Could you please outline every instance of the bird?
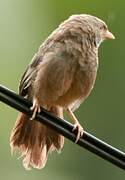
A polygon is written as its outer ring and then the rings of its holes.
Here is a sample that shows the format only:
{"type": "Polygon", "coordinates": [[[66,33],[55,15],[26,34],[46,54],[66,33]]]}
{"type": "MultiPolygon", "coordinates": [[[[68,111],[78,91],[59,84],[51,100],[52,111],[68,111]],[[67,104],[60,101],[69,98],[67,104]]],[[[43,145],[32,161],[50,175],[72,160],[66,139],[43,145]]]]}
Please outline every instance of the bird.
{"type": "Polygon", "coordinates": [[[23,165],[27,170],[33,168],[41,169],[45,167],[49,153],[53,151],[61,152],[64,145],[64,137],[50,128],[34,120],[36,118],[36,114],[40,112],[40,106],[55,116],[62,118],[65,111],[73,123],[73,131],[77,131],[76,138],[76,144],[83,135],[84,137],[84,130],[74,113],[74,112],[85,100],[89,95],[94,86],[97,74],[98,64],[98,50],[101,43],[107,39],[115,39],[114,35],[109,31],[105,22],[99,18],[88,14],[75,14],[77,15],[72,15],[58,26],[56,30],[52,32],[39,48],[32,59],[30,63],[27,67],[20,81],[19,88],[19,94],[33,103],[31,107],[33,114],[31,118],[27,115],[20,112],[11,133],[10,140],[10,145],[12,153],[18,150],[23,158],[23,165]]]}

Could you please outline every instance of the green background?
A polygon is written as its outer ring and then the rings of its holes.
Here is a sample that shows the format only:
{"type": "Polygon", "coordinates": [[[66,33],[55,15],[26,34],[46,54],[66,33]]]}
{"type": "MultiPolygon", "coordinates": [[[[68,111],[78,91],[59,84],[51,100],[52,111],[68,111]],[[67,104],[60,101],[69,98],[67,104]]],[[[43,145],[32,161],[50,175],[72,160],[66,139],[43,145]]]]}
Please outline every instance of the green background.
{"type": "MultiPolygon", "coordinates": [[[[105,20],[109,27],[116,37],[116,39],[112,41],[107,41],[103,43],[99,50],[99,54],[100,64],[96,83],[93,91],[84,104],[77,110],[76,114],[84,128],[86,130],[103,140],[124,151],[125,151],[125,101],[125,38],[125,1],[121,0],[96,0],[92,1],[88,0],[33,0],[0,0],[0,79],[0,83],[17,92],[19,80],[26,66],[30,61],[39,46],[46,37],[65,19],[72,14],[87,13],[95,15],[105,20]]],[[[9,143],[9,136],[17,115],[17,112],[13,109],[1,103],[0,104],[0,179],[11,180],[37,180],[41,179],[48,180],[101,180],[105,179],[118,180],[125,180],[125,172],[93,154],[81,148],[67,140],[65,142],[65,146],[61,154],[53,153],[49,158],[46,167],[42,170],[37,170],[27,171],[22,167],[21,160],[17,160],[18,155],[11,157],[9,143]]]]}

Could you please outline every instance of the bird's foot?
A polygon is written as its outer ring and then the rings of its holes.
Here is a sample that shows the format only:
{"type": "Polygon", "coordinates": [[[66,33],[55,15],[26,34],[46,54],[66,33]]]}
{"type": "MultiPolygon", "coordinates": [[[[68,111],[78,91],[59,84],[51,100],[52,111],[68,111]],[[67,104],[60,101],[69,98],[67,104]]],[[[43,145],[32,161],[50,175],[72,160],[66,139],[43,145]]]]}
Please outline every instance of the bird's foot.
{"type": "Polygon", "coordinates": [[[32,117],[29,119],[34,120],[35,118],[37,113],[40,113],[41,109],[40,110],[40,106],[37,99],[35,97],[33,101],[33,105],[30,109],[33,111],[32,117]]]}
{"type": "Polygon", "coordinates": [[[84,131],[82,126],[81,126],[79,122],[75,123],[72,131],[73,131],[77,130],[77,134],[75,143],[77,143],[79,139],[83,136],[84,131]]]}

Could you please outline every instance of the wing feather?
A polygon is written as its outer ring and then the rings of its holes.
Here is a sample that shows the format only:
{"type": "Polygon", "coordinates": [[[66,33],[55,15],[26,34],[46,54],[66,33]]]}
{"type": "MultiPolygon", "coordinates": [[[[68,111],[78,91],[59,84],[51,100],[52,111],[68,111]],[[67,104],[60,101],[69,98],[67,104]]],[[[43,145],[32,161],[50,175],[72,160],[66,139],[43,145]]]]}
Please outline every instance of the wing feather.
{"type": "Polygon", "coordinates": [[[63,96],[70,88],[73,81],[75,70],[76,65],[73,64],[78,62],[73,59],[72,55],[69,54],[65,51],[60,51],[58,52],[50,52],[45,55],[42,62],[39,67],[40,69],[37,74],[36,80],[35,83],[35,92],[36,96],[40,96],[41,99],[45,102],[52,102],[56,101],[59,97],[63,96]]]}
{"type": "Polygon", "coordinates": [[[40,57],[35,54],[35,55],[32,60],[30,64],[28,66],[22,77],[20,81],[19,88],[19,94],[22,96],[26,96],[28,92],[28,89],[31,85],[37,75],[37,68],[41,61],[42,61],[40,57]]]}

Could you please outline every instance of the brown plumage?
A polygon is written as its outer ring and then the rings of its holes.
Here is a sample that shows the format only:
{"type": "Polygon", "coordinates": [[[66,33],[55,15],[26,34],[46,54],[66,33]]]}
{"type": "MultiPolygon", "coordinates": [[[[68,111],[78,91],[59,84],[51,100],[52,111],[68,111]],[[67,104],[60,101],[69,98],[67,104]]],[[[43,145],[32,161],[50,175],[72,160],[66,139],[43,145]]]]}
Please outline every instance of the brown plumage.
{"type": "MultiPolygon", "coordinates": [[[[19,90],[19,94],[23,96],[33,102],[32,111],[33,109],[33,115],[32,119],[34,119],[36,114],[39,110],[41,106],[48,110],[56,116],[63,118],[63,111],[66,110],[69,115],[72,119],[74,123],[74,129],[77,129],[78,133],[76,138],[76,142],[81,137],[83,133],[83,129],[73,113],[74,110],[78,108],[81,103],[85,100],[90,93],[93,87],[96,77],[97,70],[98,64],[98,48],[101,42],[105,39],[114,39],[114,36],[109,32],[107,27],[105,23],[101,20],[95,17],[90,15],[83,14],[81,15],[74,15],[60,25],[47,39],[40,47],[38,51],[33,58],[31,62],[28,66],[20,82],[19,90]]],[[[64,142],[64,137],[47,127],[33,120],[30,120],[28,116],[20,113],[11,134],[10,143],[12,151],[18,149],[23,157],[24,158],[23,163],[24,166],[27,170],[31,167],[38,168],[42,168],[45,166],[48,155],[48,153],[54,150],[60,151],[62,149],[64,142]]]]}

